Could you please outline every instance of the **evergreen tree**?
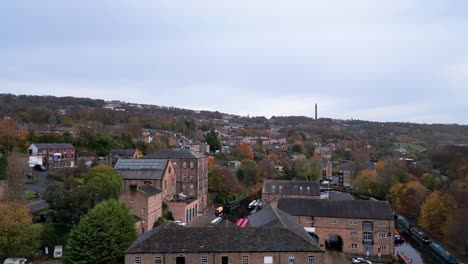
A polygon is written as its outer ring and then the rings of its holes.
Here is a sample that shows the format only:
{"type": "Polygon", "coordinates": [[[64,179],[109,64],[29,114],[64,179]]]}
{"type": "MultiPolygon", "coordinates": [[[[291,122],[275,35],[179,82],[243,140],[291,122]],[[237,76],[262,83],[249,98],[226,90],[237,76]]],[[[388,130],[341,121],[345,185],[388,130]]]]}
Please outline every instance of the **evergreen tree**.
{"type": "Polygon", "coordinates": [[[97,264],[104,263],[123,263],[124,252],[136,238],[136,232],[134,224],[134,218],[128,214],[128,208],[123,204],[116,200],[107,200],[98,204],[86,214],[76,226],[72,229],[67,242],[67,248],[64,252],[63,263],[93,263],[97,264]]]}

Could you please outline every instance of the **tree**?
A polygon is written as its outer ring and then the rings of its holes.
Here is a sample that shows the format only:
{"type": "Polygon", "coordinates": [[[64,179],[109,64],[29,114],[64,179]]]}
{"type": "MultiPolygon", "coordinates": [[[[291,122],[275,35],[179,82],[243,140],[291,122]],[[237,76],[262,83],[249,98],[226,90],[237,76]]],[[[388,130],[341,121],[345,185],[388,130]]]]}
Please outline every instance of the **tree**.
{"type": "Polygon", "coordinates": [[[353,186],[360,194],[372,196],[374,195],[378,184],[378,176],[376,172],[371,170],[362,170],[358,175],[353,181],[352,184],[353,186]]]}
{"type": "Polygon", "coordinates": [[[221,149],[221,145],[219,140],[214,130],[210,130],[212,131],[208,132],[205,139],[209,146],[211,151],[216,152],[216,150],[220,150],[221,149]]]}
{"type": "Polygon", "coordinates": [[[122,179],[115,171],[112,167],[104,165],[100,165],[92,168],[84,174],[84,179],[85,185],[89,187],[92,190],[95,197],[95,201],[98,202],[104,200],[113,198],[117,199],[120,191],[122,179]]]}
{"type": "Polygon", "coordinates": [[[278,177],[277,173],[273,164],[269,159],[265,158],[263,159],[262,159],[256,169],[257,178],[262,180],[265,179],[277,179],[278,177]]]}
{"type": "Polygon", "coordinates": [[[123,263],[124,252],[137,237],[134,222],[133,216],[129,215],[129,209],[122,203],[116,200],[107,200],[98,204],[86,214],[76,226],[71,231],[67,243],[67,250],[64,250],[64,255],[63,259],[64,263],[123,263]]]}
{"type": "Polygon", "coordinates": [[[241,168],[236,172],[237,176],[245,185],[249,186],[253,185],[257,182],[257,178],[256,169],[257,165],[254,161],[248,160],[242,160],[241,163],[241,168]]]}
{"type": "Polygon", "coordinates": [[[250,146],[243,142],[241,144],[240,142],[239,148],[241,152],[243,160],[244,159],[252,160],[254,159],[254,155],[250,147],[250,146]]]}
{"type": "Polygon", "coordinates": [[[433,191],[426,199],[422,205],[420,211],[419,223],[422,227],[432,231],[432,233],[441,236],[447,233],[448,227],[448,221],[452,216],[454,208],[452,204],[451,200],[447,195],[443,195],[441,191],[433,191]]]}
{"type": "Polygon", "coordinates": [[[229,200],[234,196],[238,195],[244,190],[244,186],[234,174],[232,170],[220,166],[216,164],[209,165],[208,176],[208,187],[210,192],[214,193],[216,197],[215,200],[220,203],[224,203],[229,200]]]}
{"type": "Polygon", "coordinates": [[[422,184],[430,190],[440,189],[441,183],[440,179],[435,177],[431,174],[427,173],[423,173],[422,177],[420,179],[422,184]]]}
{"type": "Polygon", "coordinates": [[[42,231],[41,225],[37,224],[32,224],[31,217],[29,210],[24,204],[17,202],[6,202],[0,204],[0,259],[2,259],[13,256],[23,256],[28,257],[33,256],[40,243],[39,239],[42,231]]]}
{"type": "Polygon", "coordinates": [[[388,196],[388,198],[392,203],[395,209],[410,218],[415,219],[419,216],[419,212],[422,204],[427,196],[430,192],[427,188],[422,185],[419,181],[413,181],[403,184],[398,184],[392,187],[388,196]]]}

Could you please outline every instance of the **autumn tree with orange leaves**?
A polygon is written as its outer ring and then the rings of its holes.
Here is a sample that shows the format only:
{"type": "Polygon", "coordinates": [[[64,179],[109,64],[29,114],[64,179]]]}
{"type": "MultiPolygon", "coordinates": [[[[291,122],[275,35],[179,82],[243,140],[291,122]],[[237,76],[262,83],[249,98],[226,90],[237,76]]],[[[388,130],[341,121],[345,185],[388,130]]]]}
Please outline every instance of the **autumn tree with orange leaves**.
{"type": "Polygon", "coordinates": [[[243,158],[244,159],[253,160],[254,156],[253,152],[249,145],[243,142],[242,142],[239,147],[239,148],[241,151],[243,158]]]}

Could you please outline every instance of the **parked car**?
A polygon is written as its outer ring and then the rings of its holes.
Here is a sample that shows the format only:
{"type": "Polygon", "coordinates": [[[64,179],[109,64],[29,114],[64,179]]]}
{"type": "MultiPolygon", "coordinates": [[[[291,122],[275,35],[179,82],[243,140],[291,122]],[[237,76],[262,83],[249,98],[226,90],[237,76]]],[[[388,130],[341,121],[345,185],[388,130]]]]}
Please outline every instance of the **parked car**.
{"type": "Polygon", "coordinates": [[[7,258],[6,260],[5,258],[4,264],[29,264],[32,263],[27,260],[28,259],[23,258],[7,258]]]}
{"type": "Polygon", "coordinates": [[[63,247],[61,246],[55,246],[53,254],[53,257],[54,259],[61,258],[63,254],[63,247]]]}
{"type": "Polygon", "coordinates": [[[352,263],[355,264],[371,264],[373,263],[369,260],[365,259],[361,257],[354,257],[356,258],[352,258],[352,263]]]}
{"type": "Polygon", "coordinates": [[[173,222],[178,225],[185,226],[186,224],[186,223],[179,220],[177,220],[173,222]]]}

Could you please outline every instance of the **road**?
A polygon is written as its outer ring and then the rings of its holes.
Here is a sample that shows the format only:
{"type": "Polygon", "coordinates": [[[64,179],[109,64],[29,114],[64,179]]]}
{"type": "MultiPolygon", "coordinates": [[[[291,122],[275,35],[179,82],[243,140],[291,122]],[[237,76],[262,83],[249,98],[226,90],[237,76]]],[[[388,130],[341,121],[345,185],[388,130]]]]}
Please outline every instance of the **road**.
{"type": "Polygon", "coordinates": [[[43,199],[42,201],[43,195],[46,189],[52,182],[51,180],[47,178],[48,172],[46,171],[41,171],[33,170],[33,174],[36,178],[37,176],[37,181],[34,183],[28,183],[24,186],[31,191],[39,194],[40,199],[35,199],[30,201],[28,205],[29,209],[33,212],[44,208],[48,206],[47,202],[43,199]]]}

